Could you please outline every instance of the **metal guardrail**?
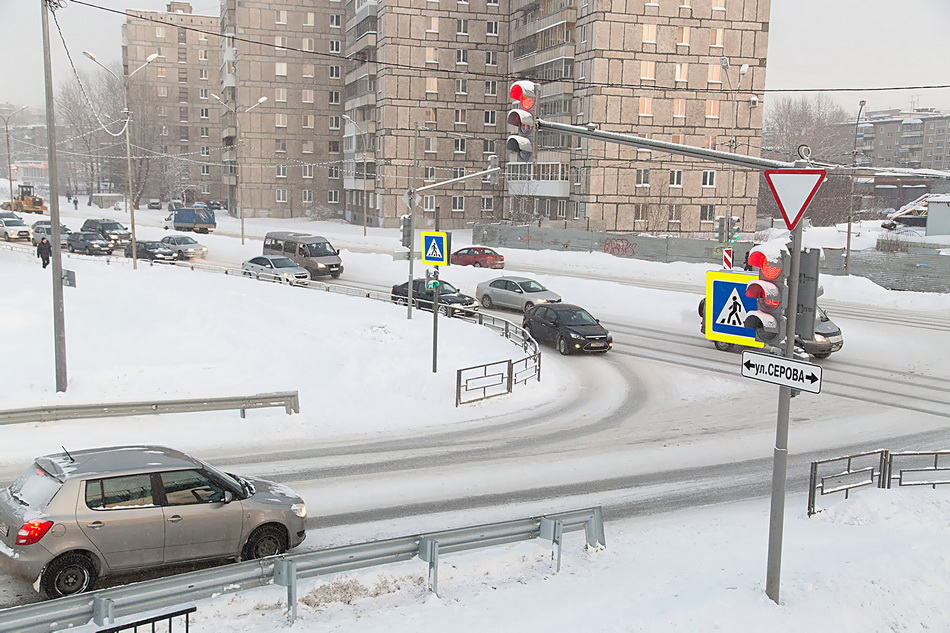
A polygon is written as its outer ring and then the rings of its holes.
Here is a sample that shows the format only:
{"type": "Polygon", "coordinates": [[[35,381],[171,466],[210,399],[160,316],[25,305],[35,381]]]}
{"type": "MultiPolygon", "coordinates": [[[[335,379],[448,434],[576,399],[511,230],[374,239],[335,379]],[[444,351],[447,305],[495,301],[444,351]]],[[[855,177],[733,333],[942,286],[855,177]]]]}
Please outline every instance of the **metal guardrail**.
{"type": "Polygon", "coordinates": [[[99,619],[108,620],[170,607],[224,593],[231,593],[272,583],[287,587],[289,612],[292,621],[296,608],[296,580],[302,578],[309,578],[418,558],[428,563],[430,589],[437,594],[438,555],[447,554],[541,538],[551,541],[558,548],[557,563],[559,569],[563,533],[584,530],[587,547],[602,547],[606,546],[602,507],[567,512],[332,548],[238,563],[161,578],[28,605],[0,610],[0,633],[45,633],[87,623],[98,614],[99,619]]]}
{"type": "Polygon", "coordinates": [[[950,451],[914,451],[892,452],[883,449],[811,462],[807,512],[809,517],[818,512],[817,501],[819,496],[843,492],[846,500],[850,491],[869,486],[884,488],[907,486],[930,486],[935,489],[939,485],[950,485],[950,451]]]}
{"type": "Polygon", "coordinates": [[[37,407],[0,411],[0,425],[70,419],[111,417],[171,413],[230,410],[239,410],[243,419],[248,409],[275,407],[283,407],[288,415],[300,412],[299,397],[297,390],[248,396],[237,396],[120,403],[63,405],[37,407]]]}

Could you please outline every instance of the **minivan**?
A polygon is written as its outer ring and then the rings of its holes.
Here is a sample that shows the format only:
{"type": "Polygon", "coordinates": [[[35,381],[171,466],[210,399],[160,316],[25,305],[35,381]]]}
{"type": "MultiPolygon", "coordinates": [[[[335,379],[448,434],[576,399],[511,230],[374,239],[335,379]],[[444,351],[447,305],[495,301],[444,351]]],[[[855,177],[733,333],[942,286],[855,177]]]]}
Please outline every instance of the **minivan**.
{"type": "Polygon", "coordinates": [[[310,272],[311,277],[329,275],[334,278],[338,278],[344,270],[339,254],[340,250],[333,248],[326,238],[303,233],[287,232],[268,232],[265,237],[263,248],[263,255],[282,255],[287,257],[310,272]]]}

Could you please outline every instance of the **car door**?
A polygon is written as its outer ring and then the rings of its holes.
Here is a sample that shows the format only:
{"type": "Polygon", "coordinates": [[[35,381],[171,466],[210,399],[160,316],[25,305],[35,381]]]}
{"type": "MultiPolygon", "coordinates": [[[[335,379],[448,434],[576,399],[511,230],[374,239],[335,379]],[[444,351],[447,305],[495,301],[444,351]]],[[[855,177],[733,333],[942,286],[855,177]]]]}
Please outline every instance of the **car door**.
{"type": "Polygon", "coordinates": [[[511,281],[507,281],[505,287],[506,304],[512,308],[523,310],[524,299],[523,298],[523,292],[516,282],[511,281]]]}
{"type": "Polygon", "coordinates": [[[507,280],[501,279],[490,282],[488,293],[494,305],[501,307],[509,307],[509,294],[507,290],[507,280]]]}
{"type": "Polygon", "coordinates": [[[165,535],[165,522],[162,508],[154,501],[152,476],[148,473],[89,480],[83,483],[84,489],[77,500],[76,519],[80,529],[99,551],[110,568],[117,570],[162,564],[165,535]]]}
{"type": "Polygon", "coordinates": [[[557,332],[557,327],[556,323],[557,317],[555,312],[546,307],[542,307],[537,309],[536,313],[538,318],[536,322],[536,330],[535,337],[544,342],[552,343],[556,340],[557,332]]]}
{"type": "Polygon", "coordinates": [[[226,502],[226,489],[201,470],[162,471],[159,476],[162,493],[165,525],[164,563],[172,563],[196,559],[235,556],[240,550],[244,514],[241,502],[229,494],[226,502]]]}

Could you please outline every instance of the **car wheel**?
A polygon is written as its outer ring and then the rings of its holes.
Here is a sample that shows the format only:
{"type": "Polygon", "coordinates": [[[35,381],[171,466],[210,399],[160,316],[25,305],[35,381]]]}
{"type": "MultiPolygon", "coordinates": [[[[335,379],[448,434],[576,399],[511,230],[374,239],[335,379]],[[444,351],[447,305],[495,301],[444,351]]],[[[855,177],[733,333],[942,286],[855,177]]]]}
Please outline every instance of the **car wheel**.
{"type": "Polygon", "coordinates": [[[814,358],[819,359],[824,359],[828,358],[831,354],[831,352],[825,352],[823,353],[817,353],[813,354],[814,358]]]}
{"type": "Polygon", "coordinates": [[[78,594],[89,590],[95,583],[97,576],[97,572],[91,560],[86,555],[75,553],[68,553],[55,559],[46,566],[41,581],[41,589],[48,598],[58,598],[78,594]]]}
{"type": "Polygon", "coordinates": [[[260,527],[254,531],[248,539],[242,553],[242,560],[248,560],[256,559],[283,554],[287,549],[287,536],[283,529],[274,525],[266,525],[260,527]]]}
{"type": "Polygon", "coordinates": [[[5,232],[4,235],[4,240],[9,242],[11,239],[8,233],[5,232]]]}
{"type": "Polygon", "coordinates": [[[534,305],[532,302],[526,302],[523,309],[526,312],[531,309],[534,305]]]}
{"type": "Polygon", "coordinates": [[[341,272],[339,271],[335,271],[337,272],[331,272],[330,276],[334,279],[338,279],[341,275],[341,272]]]}
{"type": "Polygon", "coordinates": [[[85,250],[85,254],[87,255],[91,255],[93,254],[90,248],[88,246],[85,250]]]}
{"type": "Polygon", "coordinates": [[[560,354],[565,355],[569,355],[571,352],[566,340],[563,336],[559,336],[556,343],[556,347],[560,354]]]}
{"type": "Polygon", "coordinates": [[[481,268],[482,266],[483,265],[479,262],[478,261],[474,262],[473,266],[477,268],[481,268]]]}
{"type": "Polygon", "coordinates": [[[490,296],[486,294],[481,299],[481,304],[484,308],[489,309],[493,307],[493,302],[490,296]]]}
{"type": "Polygon", "coordinates": [[[725,352],[730,352],[735,348],[734,344],[720,341],[715,341],[714,344],[717,350],[725,352]]]}
{"type": "Polygon", "coordinates": [[[446,317],[450,317],[451,316],[449,307],[447,306],[441,306],[439,309],[439,313],[446,317]]]}
{"type": "Polygon", "coordinates": [[[74,253],[75,252],[74,247],[72,244],[68,244],[67,248],[70,253],[74,253]]]}
{"type": "Polygon", "coordinates": [[[177,258],[178,260],[182,260],[187,259],[182,251],[178,251],[177,254],[177,258]]]}

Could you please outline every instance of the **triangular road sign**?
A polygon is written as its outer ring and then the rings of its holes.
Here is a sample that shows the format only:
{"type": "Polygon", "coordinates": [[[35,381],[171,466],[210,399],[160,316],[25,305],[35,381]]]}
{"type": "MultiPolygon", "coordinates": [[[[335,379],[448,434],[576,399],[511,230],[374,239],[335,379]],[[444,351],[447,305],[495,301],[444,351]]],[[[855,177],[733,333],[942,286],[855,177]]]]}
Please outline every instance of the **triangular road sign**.
{"type": "Polygon", "coordinates": [[[794,229],[809,204],[826,177],[826,171],[822,169],[776,169],[764,171],[764,175],[781,211],[787,227],[790,231],[794,229]]]}

